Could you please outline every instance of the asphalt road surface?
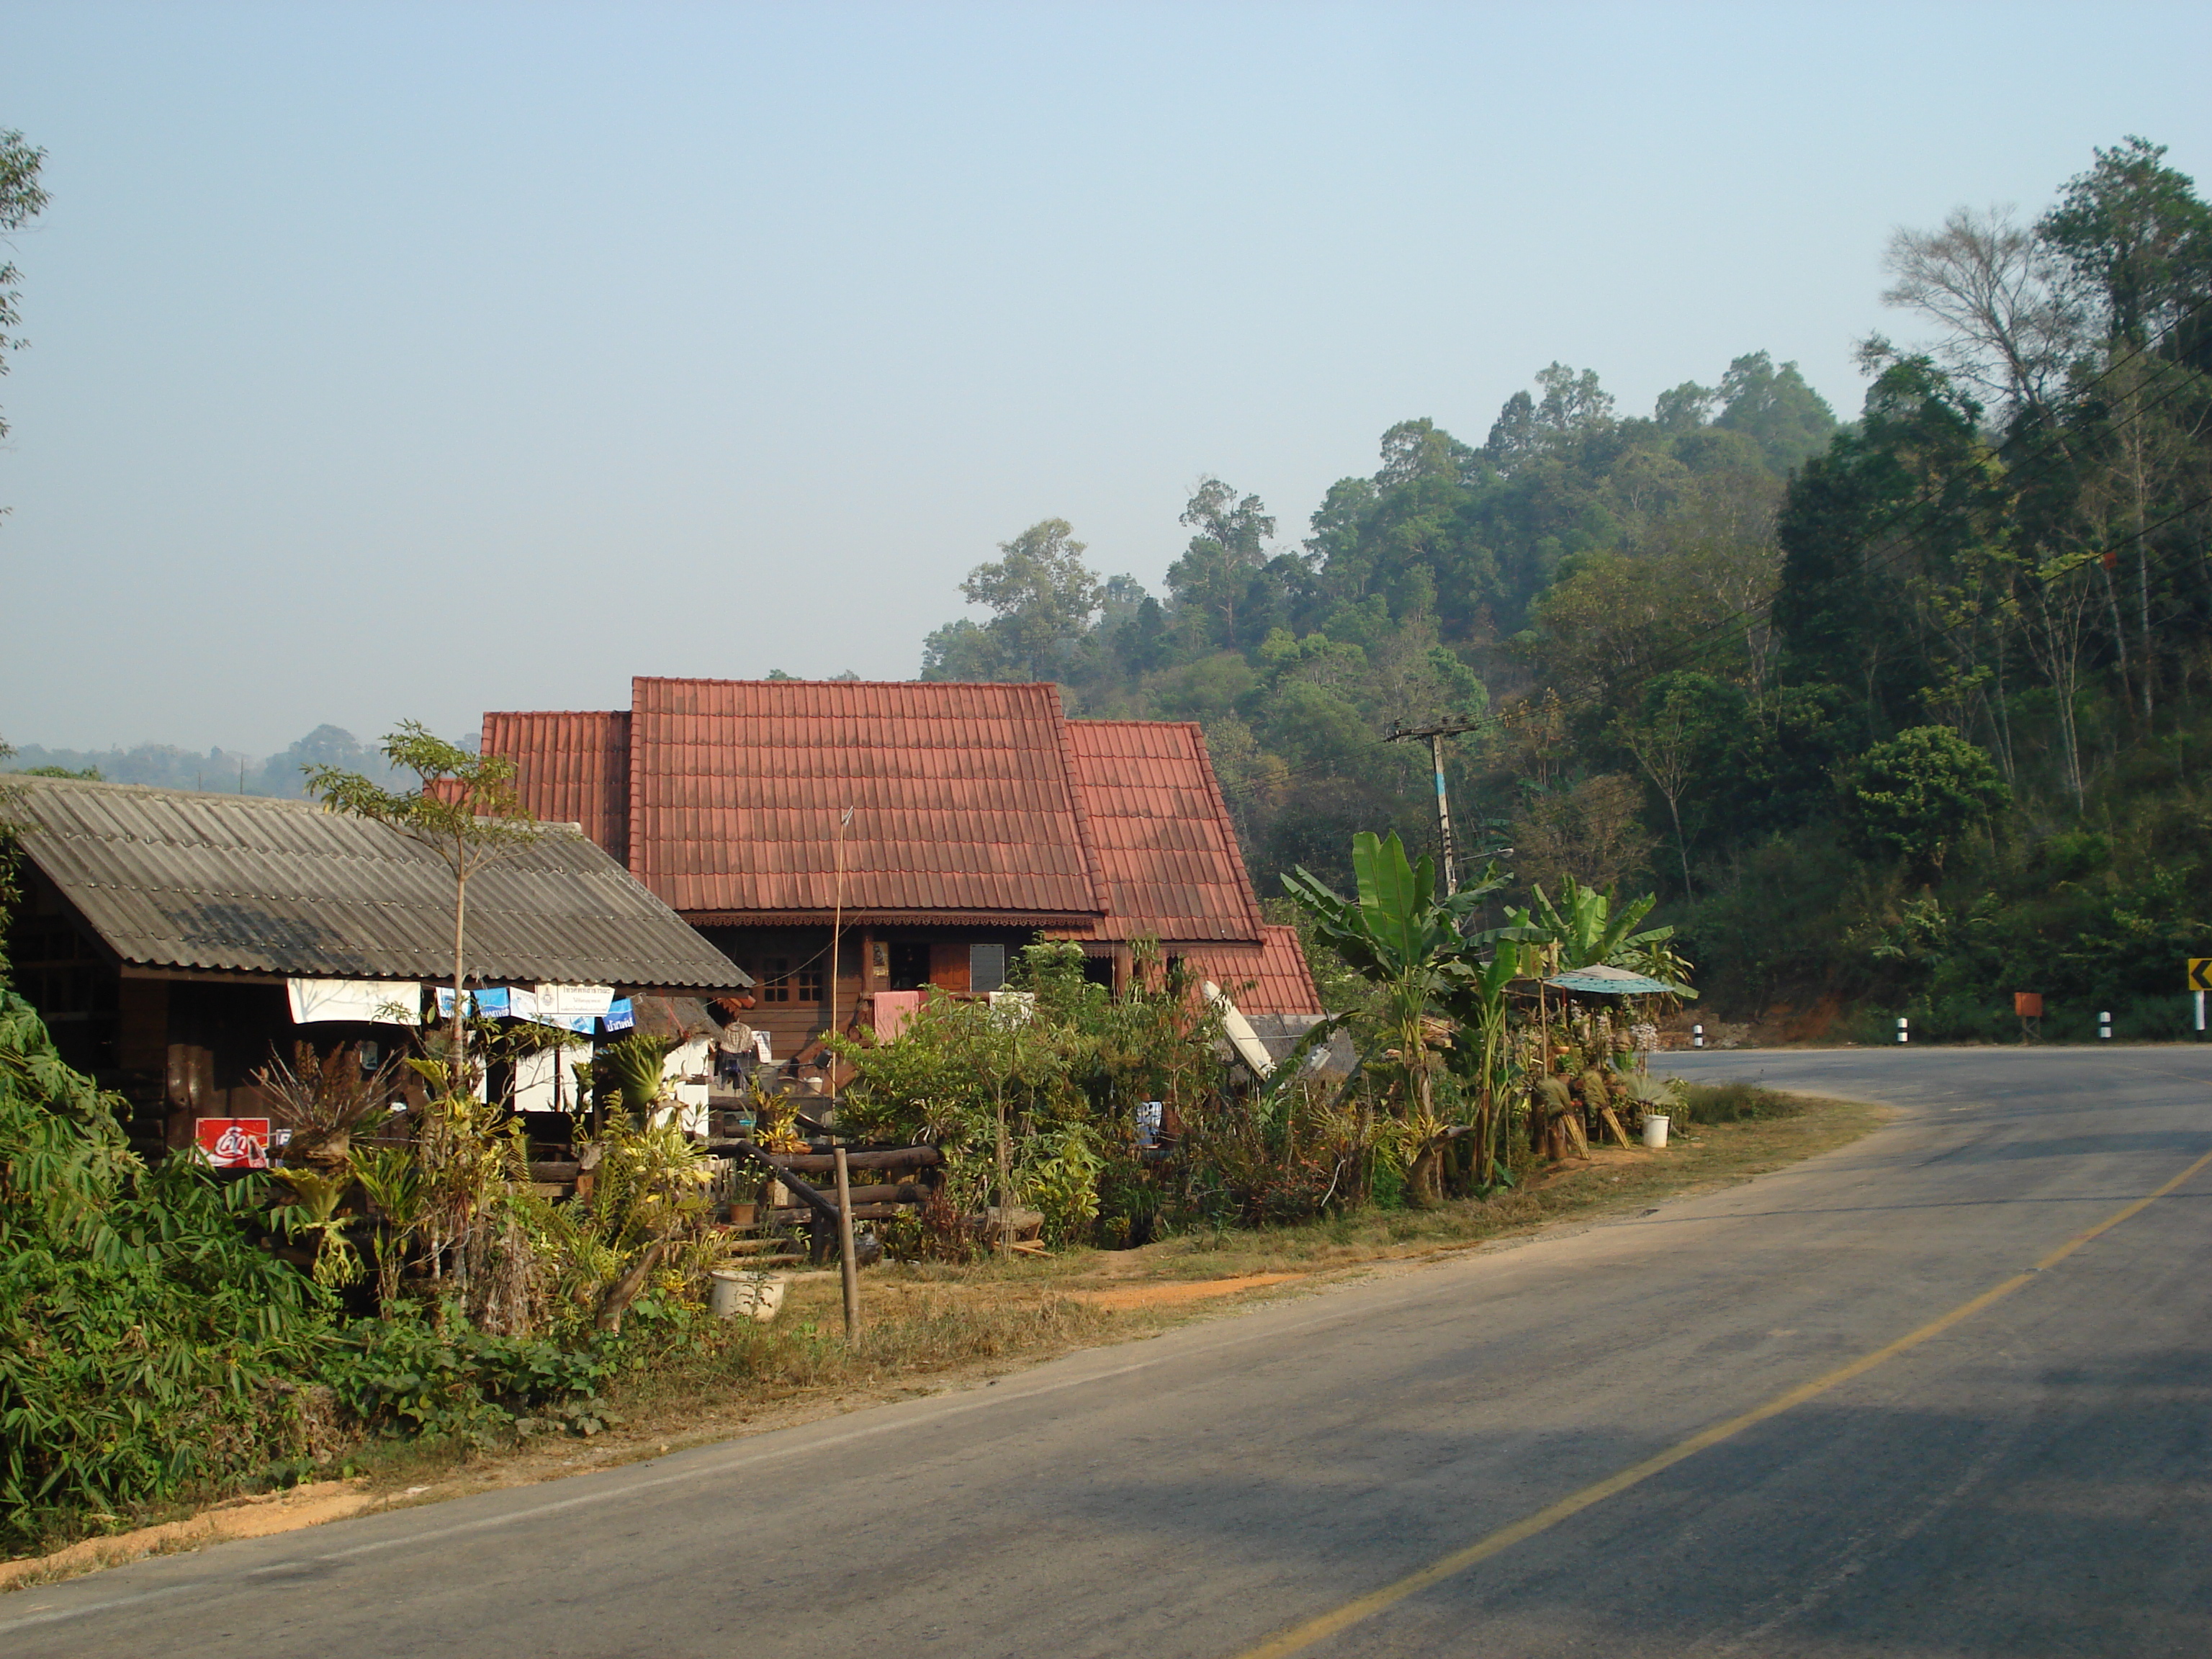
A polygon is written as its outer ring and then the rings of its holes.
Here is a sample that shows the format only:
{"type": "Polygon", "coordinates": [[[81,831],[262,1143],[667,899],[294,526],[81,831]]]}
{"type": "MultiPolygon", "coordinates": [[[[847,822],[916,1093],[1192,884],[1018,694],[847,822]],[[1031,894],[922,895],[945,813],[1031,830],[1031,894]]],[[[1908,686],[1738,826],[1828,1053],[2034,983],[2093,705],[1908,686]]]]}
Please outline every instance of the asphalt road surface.
{"type": "Polygon", "coordinates": [[[0,1656],[1352,1656],[2212,1655],[2212,1051],[2123,1048],[2029,1052],[1929,1049],[1689,1055],[1680,1069],[1894,1103],[1897,1121],[1850,1147],[1748,1184],[1625,1219],[1077,1355],[1000,1382],[603,1473],[163,1559],[0,1599],[0,1656]]]}

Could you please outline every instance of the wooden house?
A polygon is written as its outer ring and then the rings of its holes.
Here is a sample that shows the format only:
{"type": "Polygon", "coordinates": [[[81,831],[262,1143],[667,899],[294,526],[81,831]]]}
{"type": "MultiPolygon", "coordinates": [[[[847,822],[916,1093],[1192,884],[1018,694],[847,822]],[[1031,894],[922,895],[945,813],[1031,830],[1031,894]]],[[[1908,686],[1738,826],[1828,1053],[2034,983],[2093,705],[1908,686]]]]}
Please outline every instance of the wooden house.
{"type": "Polygon", "coordinates": [[[1135,940],[1149,938],[1256,1014],[1319,1015],[1320,1005],[1292,930],[1263,923],[1200,728],[1187,723],[1069,720],[1051,684],[637,679],[629,711],[486,714],[482,746],[515,762],[521,799],[539,817],[574,822],[761,985],[750,1021],[769,1033],[777,1059],[810,1044],[830,1023],[869,1022],[884,992],[991,992],[1004,984],[1010,954],[1040,934],[1079,942],[1101,982],[1126,983],[1135,940]],[[829,955],[833,927],[842,930],[834,974],[829,955]]]}
{"type": "MultiPolygon", "coordinates": [[[[453,977],[453,875],[435,854],[386,827],[295,801],[65,780],[9,777],[0,806],[16,828],[24,898],[11,917],[7,944],[14,983],[44,1018],[64,1060],[129,1100],[132,1139],[146,1149],[188,1145],[197,1120],[254,1118],[267,1109],[251,1073],[304,1038],[324,1048],[361,1043],[389,1054],[434,1009],[434,989],[453,977]]],[[[594,994],[715,996],[750,987],[746,976],[592,842],[557,825],[526,850],[471,877],[465,943],[471,984],[580,991],[583,1007],[594,994]]]]}

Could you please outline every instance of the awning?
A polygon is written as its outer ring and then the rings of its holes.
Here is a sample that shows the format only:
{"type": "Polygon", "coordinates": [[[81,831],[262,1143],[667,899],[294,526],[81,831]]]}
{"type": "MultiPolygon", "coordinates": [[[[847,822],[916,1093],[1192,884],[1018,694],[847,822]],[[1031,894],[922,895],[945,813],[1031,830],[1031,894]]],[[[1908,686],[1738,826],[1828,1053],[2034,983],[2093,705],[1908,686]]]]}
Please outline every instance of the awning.
{"type": "Polygon", "coordinates": [[[1551,988],[1577,993],[1611,995],[1680,994],[1681,988],[1630,971],[1600,964],[1595,964],[1564,972],[1542,981],[1551,988]]]}

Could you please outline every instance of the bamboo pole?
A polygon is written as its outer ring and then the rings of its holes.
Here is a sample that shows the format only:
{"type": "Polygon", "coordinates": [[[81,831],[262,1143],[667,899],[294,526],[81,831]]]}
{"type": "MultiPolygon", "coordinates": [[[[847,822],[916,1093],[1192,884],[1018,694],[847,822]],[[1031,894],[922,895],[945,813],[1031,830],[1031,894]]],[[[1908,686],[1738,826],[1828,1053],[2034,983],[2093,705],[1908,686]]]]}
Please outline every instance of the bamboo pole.
{"type": "MultiPolygon", "coordinates": [[[[836,838],[836,873],[833,891],[833,932],[830,944],[827,972],[830,1001],[829,1036],[834,1037],[838,1032],[838,976],[840,969],[840,937],[842,930],[842,889],[844,864],[843,850],[846,829],[854,811],[848,804],[839,821],[836,838]]],[[[830,1052],[824,1066],[824,1077],[833,1102],[838,1092],[834,1050],[830,1052]]]]}

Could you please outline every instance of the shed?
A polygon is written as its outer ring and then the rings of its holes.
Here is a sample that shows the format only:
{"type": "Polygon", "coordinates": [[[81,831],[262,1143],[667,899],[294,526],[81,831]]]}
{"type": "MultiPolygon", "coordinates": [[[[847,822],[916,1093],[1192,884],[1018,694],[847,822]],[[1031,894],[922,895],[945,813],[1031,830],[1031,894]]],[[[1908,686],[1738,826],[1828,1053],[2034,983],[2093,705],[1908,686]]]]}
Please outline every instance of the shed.
{"type": "MultiPolygon", "coordinates": [[[[131,1101],[134,1139],[182,1145],[194,1116],[223,1116],[252,1103],[251,1071],[299,1037],[394,1040],[395,1014],[451,975],[453,875],[435,854],[388,827],[296,801],[27,776],[6,781],[6,817],[16,824],[27,889],[8,939],[15,983],[45,1017],[65,1059],[131,1101]]],[[[572,824],[549,824],[535,845],[471,877],[466,938],[471,983],[713,995],[749,987],[750,979],[572,824]]]]}

